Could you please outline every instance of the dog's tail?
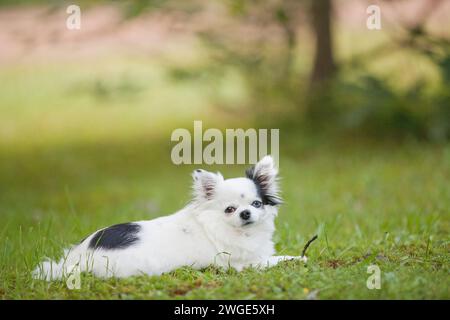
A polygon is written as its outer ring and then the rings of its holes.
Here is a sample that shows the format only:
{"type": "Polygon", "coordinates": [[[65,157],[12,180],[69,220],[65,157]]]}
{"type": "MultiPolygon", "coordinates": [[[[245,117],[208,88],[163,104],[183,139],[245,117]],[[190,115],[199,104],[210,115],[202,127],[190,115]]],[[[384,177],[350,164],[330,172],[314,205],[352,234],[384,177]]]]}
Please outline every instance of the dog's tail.
{"type": "Polygon", "coordinates": [[[70,249],[65,249],[63,257],[59,261],[55,261],[47,258],[43,261],[33,270],[32,275],[34,279],[47,280],[45,281],[59,280],[69,276],[75,269],[79,267],[79,262],[75,261],[70,249]]]}

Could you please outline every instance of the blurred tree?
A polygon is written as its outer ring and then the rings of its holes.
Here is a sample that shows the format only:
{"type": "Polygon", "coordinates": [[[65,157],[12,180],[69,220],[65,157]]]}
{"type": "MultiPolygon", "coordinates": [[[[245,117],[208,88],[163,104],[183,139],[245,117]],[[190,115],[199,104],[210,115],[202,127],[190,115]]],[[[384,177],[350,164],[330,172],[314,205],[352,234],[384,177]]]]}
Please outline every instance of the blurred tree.
{"type": "Polygon", "coordinates": [[[316,42],[315,45],[315,54],[313,67],[310,80],[313,85],[324,82],[326,80],[331,78],[336,71],[336,67],[333,50],[333,44],[331,26],[331,19],[332,5],[331,0],[313,0],[311,3],[312,26],[316,42]]]}
{"type": "MultiPolygon", "coordinates": [[[[211,95],[215,105],[229,113],[235,112],[240,116],[249,115],[260,125],[275,122],[293,126],[299,123],[315,132],[330,130],[354,130],[376,136],[405,136],[446,142],[450,137],[449,105],[450,97],[448,90],[450,79],[450,42],[445,36],[432,35],[426,23],[444,0],[426,0],[418,11],[399,11],[394,21],[387,21],[385,25],[398,27],[387,34],[392,38],[364,52],[351,56],[348,61],[342,60],[336,63],[333,45],[333,0],[225,0],[210,4],[196,0],[187,0],[183,3],[171,0],[137,0],[127,2],[125,17],[132,18],[154,9],[168,13],[172,10],[187,13],[192,21],[197,20],[195,13],[203,11],[216,17],[197,28],[197,34],[209,50],[210,61],[205,61],[191,66],[171,67],[170,76],[177,81],[204,81],[211,84],[211,95]],[[378,76],[368,71],[367,66],[400,50],[420,53],[434,63],[441,74],[442,84],[432,90],[421,77],[409,88],[402,90],[392,85],[387,77],[378,76]],[[304,34],[302,30],[310,30],[314,39],[313,60],[310,71],[305,73],[298,53],[302,43],[299,38],[304,34]],[[248,95],[242,100],[229,98],[219,83],[228,77],[233,77],[248,95]],[[400,18],[413,13],[412,20],[400,18]],[[347,75],[353,75],[353,81],[347,75]],[[249,107],[246,111],[243,105],[249,107]]],[[[395,6],[401,0],[386,0],[382,3],[395,11],[395,6]]]]}

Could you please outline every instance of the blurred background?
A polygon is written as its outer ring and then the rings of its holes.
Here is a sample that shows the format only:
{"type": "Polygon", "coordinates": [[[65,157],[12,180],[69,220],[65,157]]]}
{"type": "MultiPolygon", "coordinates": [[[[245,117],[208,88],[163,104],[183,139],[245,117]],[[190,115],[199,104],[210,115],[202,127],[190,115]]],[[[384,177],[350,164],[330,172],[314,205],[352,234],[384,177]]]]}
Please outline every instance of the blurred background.
{"type": "Polygon", "coordinates": [[[242,1],[238,0],[204,1],[78,1],[81,11],[81,30],[66,29],[67,7],[73,2],[59,1],[2,1],[0,16],[1,110],[1,144],[21,143],[46,144],[81,140],[102,141],[141,135],[153,136],[176,127],[192,127],[192,119],[203,120],[212,126],[279,127],[311,134],[361,136],[388,141],[406,139],[444,143],[449,137],[449,104],[450,58],[449,54],[450,2],[437,0],[387,1],[300,1],[242,1]],[[365,26],[369,15],[366,10],[373,3],[381,8],[381,30],[370,30],[365,26]]]}
{"type": "Polygon", "coordinates": [[[135,185],[129,180],[146,185],[137,190],[148,190],[154,175],[180,174],[184,191],[190,180],[181,175],[191,170],[190,166],[174,166],[170,159],[171,148],[170,133],[177,128],[192,129],[194,120],[203,120],[203,128],[280,128],[280,159],[287,165],[310,158],[330,159],[329,169],[336,169],[335,160],[344,155],[347,147],[350,162],[358,155],[383,155],[405,148],[418,155],[421,150],[432,149],[426,155],[434,160],[446,149],[450,130],[450,2],[435,0],[382,1],[324,0],[268,0],[172,1],[156,0],[134,1],[18,1],[0,0],[0,195],[5,213],[23,212],[28,217],[31,208],[49,208],[54,201],[66,210],[68,189],[81,190],[88,188],[92,197],[120,193],[126,200],[126,190],[135,185]],[[71,13],[65,12],[70,4],[78,4],[81,10],[81,29],[69,30],[65,23],[71,13]],[[369,30],[366,23],[371,14],[365,10],[374,3],[380,7],[381,30],[369,30]]]}
{"type": "MultiPolygon", "coordinates": [[[[0,0],[0,219],[4,221],[1,237],[14,237],[19,228],[32,239],[38,221],[53,219],[49,228],[67,242],[74,241],[103,225],[165,214],[180,208],[188,200],[189,174],[193,167],[172,165],[170,133],[177,128],[193,129],[193,120],[203,120],[203,128],[280,128],[280,162],[287,213],[279,224],[303,221],[297,230],[306,236],[323,223],[342,231],[338,237],[354,236],[354,223],[360,223],[358,234],[366,232],[376,238],[388,229],[418,231],[424,225],[441,234],[448,235],[450,103],[450,1],[428,0],[264,0],[172,1],[156,0],[134,1],[62,1],[0,0]],[[67,8],[72,3],[81,7],[81,30],[66,29],[67,8]],[[375,4],[381,8],[381,30],[369,30],[367,7],[375,4]],[[444,225],[436,222],[444,214],[444,225]]],[[[205,167],[219,170],[227,176],[243,173],[240,166],[205,167]]],[[[16,244],[3,241],[5,259],[17,254],[16,244]]],[[[288,233],[280,233],[287,244],[301,244],[305,238],[289,238],[288,233]]],[[[62,247],[55,239],[54,253],[62,247]]]]}

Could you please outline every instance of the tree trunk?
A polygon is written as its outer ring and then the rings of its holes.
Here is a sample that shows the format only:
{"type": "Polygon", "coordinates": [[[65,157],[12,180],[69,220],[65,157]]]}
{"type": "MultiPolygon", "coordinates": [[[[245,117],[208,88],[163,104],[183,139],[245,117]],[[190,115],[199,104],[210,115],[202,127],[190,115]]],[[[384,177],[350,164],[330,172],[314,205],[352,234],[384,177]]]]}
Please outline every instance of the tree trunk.
{"type": "Polygon", "coordinates": [[[315,52],[314,65],[311,76],[311,84],[314,85],[319,84],[332,77],[336,70],[333,52],[331,26],[331,15],[332,7],[331,0],[312,0],[311,9],[313,30],[315,35],[316,42],[315,47],[315,52]]]}

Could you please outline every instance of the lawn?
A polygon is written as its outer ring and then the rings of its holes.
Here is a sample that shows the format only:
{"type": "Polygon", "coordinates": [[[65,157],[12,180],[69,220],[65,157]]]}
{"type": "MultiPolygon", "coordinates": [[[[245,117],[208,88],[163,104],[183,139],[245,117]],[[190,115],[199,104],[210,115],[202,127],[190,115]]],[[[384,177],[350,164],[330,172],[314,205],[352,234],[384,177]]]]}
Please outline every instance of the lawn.
{"type": "MultiPolygon", "coordinates": [[[[49,283],[32,279],[30,272],[43,256],[58,257],[64,248],[102,227],[126,221],[149,219],[174,212],[189,200],[190,174],[194,166],[174,166],[170,160],[170,132],[179,127],[192,128],[192,120],[198,118],[212,126],[218,124],[201,93],[209,90],[194,84],[173,84],[156,65],[134,60],[115,64],[101,63],[95,66],[83,65],[8,67],[0,76],[0,299],[320,299],[449,299],[450,148],[448,144],[433,145],[408,141],[399,143],[313,138],[280,131],[280,167],[285,204],[280,208],[275,239],[278,254],[298,255],[308,239],[317,233],[319,237],[308,250],[309,263],[287,262],[266,271],[246,270],[240,273],[210,267],[201,271],[185,268],[157,277],[138,276],[127,279],[101,280],[82,274],[80,290],[69,290],[64,282],[49,283]],[[369,290],[366,285],[369,265],[377,265],[381,271],[381,290],[369,290]]],[[[244,166],[219,166],[211,168],[204,169],[219,170],[227,177],[242,175],[244,166]]],[[[227,127],[241,127],[242,123],[228,119],[227,127]]]]}

